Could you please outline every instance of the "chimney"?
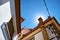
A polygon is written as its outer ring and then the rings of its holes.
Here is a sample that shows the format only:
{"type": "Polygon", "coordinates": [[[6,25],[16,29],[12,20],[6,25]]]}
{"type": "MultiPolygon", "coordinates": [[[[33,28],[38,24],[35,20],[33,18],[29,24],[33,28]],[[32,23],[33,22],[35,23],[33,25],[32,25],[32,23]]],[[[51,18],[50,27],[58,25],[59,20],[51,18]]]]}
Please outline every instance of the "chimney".
{"type": "Polygon", "coordinates": [[[51,19],[51,16],[48,16],[48,19],[51,19]]]}
{"type": "Polygon", "coordinates": [[[43,23],[43,19],[41,17],[37,20],[39,21],[39,25],[42,25],[43,23]]]}

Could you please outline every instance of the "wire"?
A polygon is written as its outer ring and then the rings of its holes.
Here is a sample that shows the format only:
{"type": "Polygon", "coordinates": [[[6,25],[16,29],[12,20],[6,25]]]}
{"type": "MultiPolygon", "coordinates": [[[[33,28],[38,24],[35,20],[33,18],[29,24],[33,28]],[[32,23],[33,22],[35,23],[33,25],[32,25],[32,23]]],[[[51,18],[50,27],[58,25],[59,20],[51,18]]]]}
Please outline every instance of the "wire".
{"type": "MultiPolygon", "coordinates": [[[[45,0],[43,0],[45,6],[49,16],[50,16],[50,14],[46,3],[45,0]]],[[[53,29],[53,33],[54,32],[54,28],[51,29],[53,29]]],[[[58,37],[56,38],[59,40],[58,37]]],[[[56,33],[53,34],[57,35],[56,34],[56,33]]],[[[51,22],[52,24],[52,19],[51,22]]]]}
{"type": "Polygon", "coordinates": [[[43,0],[45,6],[49,16],[50,16],[50,12],[49,11],[46,3],[45,0],[43,0]]]}

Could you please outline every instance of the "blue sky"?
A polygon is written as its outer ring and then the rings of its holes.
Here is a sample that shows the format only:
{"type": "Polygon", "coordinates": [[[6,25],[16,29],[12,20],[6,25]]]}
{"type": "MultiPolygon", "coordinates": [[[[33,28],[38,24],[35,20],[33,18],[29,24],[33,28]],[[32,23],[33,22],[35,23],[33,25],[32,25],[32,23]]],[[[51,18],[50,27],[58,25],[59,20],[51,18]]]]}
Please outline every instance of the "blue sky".
{"type": "MultiPolygon", "coordinates": [[[[21,18],[22,16],[25,20],[26,21],[22,22],[21,27],[22,29],[24,26],[28,28],[33,28],[37,26],[38,24],[38,20],[36,20],[40,17],[42,17],[44,21],[48,16],[49,16],[46,9],[44,4],[43,1],[44,0],[23,0],[19,1],[21,2],[21,18]]],[[[45,0],[50,13],[51,17],[54,16],[60,24],[60,0],[45,0]]]]}

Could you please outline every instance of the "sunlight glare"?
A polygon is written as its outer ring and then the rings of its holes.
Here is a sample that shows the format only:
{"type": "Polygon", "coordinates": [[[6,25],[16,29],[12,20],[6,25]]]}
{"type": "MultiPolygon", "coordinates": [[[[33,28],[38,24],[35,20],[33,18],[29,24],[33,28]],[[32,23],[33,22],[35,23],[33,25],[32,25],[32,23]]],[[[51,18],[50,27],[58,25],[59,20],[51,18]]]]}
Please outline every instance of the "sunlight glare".
{"type": "Polygon", "coordinates": [[[44,22],[45,18],[43,14],[37,14],[36,13],[35,18],[36,23],[39,23],[38,18],[40,18],[40,16],[43,20],[44,22]]]}

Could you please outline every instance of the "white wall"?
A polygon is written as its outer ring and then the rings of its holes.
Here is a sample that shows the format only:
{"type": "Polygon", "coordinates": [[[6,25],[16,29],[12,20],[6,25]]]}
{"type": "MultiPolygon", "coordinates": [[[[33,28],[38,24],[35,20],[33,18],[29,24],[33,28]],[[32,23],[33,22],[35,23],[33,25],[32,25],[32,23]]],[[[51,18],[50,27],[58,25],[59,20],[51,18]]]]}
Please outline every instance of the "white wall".
{"type": "Polygon", "coordinates": [[[35,40],[44,40],[43,36],[42,31],[38,33],[35,35],[35,40]]]}
{"type": "Polygon", "coordinates": [[[10,6],[10,2],[9,1],[4,4],[0,6],[0,20],[1,18],[0,22],[0,26],[3,22],[7,22],[11,19],[11,15],[10,6]]]}
{"type": "MultiPolygon", "coordinates": [[[[7,22],[11,19],[11,15],[10,6],[10,1],[9,1],[1,5],[0,6],[0,26],[4,23],[2,22],[7,22]]],[[[2,32],[1,27],[0,28],[0,40],[5,40],[2,32]]]]}

